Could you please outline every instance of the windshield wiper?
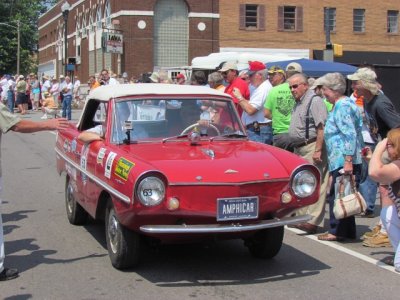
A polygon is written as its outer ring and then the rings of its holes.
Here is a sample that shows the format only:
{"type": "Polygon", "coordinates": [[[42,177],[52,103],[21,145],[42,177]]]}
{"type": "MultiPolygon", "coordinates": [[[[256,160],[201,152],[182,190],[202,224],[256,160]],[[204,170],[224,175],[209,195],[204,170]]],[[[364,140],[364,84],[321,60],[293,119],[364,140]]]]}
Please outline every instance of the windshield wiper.
{"type": "Polygon", "coordinates": [[[181,139],[189,136],[187,135],[189,134],[181,134],[183,135],[179,135],[165,138],[162,141],[162,143],[165,143],[167,141],[177,139],[181,139]]]}
{"type": "Polygon", "coordinates": [[[247,138],[247,135],[244,134],[240,132],[234,132],[232,133],[228,133],[217,136],[210,138],[210,141],[214,141],[212,140],[217,139],[222,138],[220,139],[227,138],[247,138]]]}

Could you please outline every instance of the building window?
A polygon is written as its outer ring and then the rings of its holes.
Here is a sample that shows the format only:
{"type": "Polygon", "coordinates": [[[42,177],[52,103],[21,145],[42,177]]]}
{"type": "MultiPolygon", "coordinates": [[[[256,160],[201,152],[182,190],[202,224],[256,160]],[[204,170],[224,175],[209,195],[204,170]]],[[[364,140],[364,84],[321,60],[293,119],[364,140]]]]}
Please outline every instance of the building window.
{"type": "Polygon", "coordinates": [[[265,30],[265,5],[251,4],[241,4],[239,8],[240,11],[239,16],[239,29],[244,30],[265,30]]]}
{"type": "Polygon", "coordinates": [[[97,23],[97,29],[101,29],[102,27],[102,14],[101,5],[99,5],[97,9],[97,17],[96,15],[97,23]]]}
{"type": "Polygon", "coordinates": [[[87,26],[86,17],[86,13],[83,13],[82,24],[82,28],[81,26],[82,32],[82,37],[86,37],[87,35],[87,26]]]}
{"type": "Polygon", "coordinates": [[[388,10],[387,15],[387,32],[390,33],[398,33],[398,21],[399,11],[395,10],[388,10]]]}
{"type": "Polygon", "coordinates": [[[111,8],[110,1],[108,0],[107,1],[105,4],[105,23],[106,27],[109,27],[111,24],[111,8]]]}
{"type": "Polygon", "coordinates": [[[95,9],[91,10],[90,9],[89,16],[89,29],[90,33],[94,32],[95,26],[95,9]]]}
{"type": "Polygon", "coordinates": [[[324,31],[326,31],[327,27],[328,25],[329,27],[329,31],[331,31],[335,32],[336,30],[336,8],[332,8],[326,7],[324,9],[324,31]]]}
{"type": "Polygon", "coordinates": [[[303,8],[299,6],[279,6],[278,9],[278,31],[297,31],[295,32],[303,31],[303,8]]]}
{"type": "Polygon", "coordinates": [[[76,26],[75,30],[76,32],[76,36],[79,37],[81,36],[80,31],[80,24],[81,26],[80,21],[80,16],[79,14],[76,18],[76,26]]]}
{"type": "Polygon", "coordinates": [[[354,9],[353,12],[353,31],[356,32],[362,33],[365,32],[365,9],[354,9]]]}

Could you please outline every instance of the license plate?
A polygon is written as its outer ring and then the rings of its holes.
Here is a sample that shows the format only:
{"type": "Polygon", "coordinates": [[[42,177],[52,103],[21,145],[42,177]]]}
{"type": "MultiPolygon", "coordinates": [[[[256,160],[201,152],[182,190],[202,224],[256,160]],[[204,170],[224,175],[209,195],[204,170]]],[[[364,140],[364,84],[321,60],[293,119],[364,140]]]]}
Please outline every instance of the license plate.
{"type": "Polygon", "coordinates": [[[223,198],[217,199],[217,220],[220,221],[238,220],[249,219],[254,219],[258,218],[258,197],[242,197],[238,198],[223,198]]]}

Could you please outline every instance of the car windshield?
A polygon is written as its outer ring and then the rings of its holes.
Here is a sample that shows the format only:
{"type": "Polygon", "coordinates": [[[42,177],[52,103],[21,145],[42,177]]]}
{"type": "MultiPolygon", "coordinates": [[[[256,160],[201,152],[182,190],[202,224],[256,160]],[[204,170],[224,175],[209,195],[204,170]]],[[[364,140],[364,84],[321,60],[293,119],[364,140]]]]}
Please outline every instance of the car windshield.
{"type": "Polygon", "coordinates": [[[177,137],[195,132],[201,137],[206,138],[226,135],[227,136],[233,133],[244,134],[243,129],[231,101],[217,100],[208,97],[207,99],[195,99],[163,100],[155,99],[116,101],[115,105],[112,128],[113,128],[111,141],[118,144],[145,141],[152,141],[169,138],[177,137]]]}

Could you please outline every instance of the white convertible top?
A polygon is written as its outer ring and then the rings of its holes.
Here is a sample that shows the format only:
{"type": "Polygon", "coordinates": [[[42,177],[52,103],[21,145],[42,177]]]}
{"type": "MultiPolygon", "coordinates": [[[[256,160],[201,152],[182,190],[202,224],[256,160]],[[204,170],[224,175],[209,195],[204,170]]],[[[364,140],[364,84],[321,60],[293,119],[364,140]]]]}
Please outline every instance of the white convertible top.
{"type": "Polygon", "coordinates": [[[88,99],[96,99],[102,101],[108,101],[113,98],[126,97],[124,96],[147,95],[213,95],[230,97],[229,95],[208,87],[188,85],[166,84],[142,83],[136,84],[125,84],[113,85],[101,86],[95,89],[88,94],[88,99]]]}

